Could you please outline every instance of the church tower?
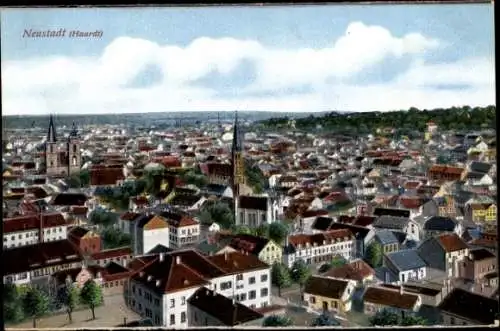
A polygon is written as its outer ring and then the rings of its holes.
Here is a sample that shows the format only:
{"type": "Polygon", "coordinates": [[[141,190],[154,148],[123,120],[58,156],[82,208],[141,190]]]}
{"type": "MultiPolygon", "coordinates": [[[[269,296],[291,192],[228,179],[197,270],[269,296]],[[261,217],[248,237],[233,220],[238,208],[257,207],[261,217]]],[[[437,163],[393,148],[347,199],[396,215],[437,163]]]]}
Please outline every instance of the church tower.
{"type": "Polygon", "coordinates": [[[244,158],[243,151],[244,153],[243,142],[243,138],[241,130],[239,126],[237,112],[235,115],[235,121],[233,131],[232,154],[233,175],[232,181],[234,193],[236,195],[240,193],[239,190],[241,185],[245,183],[245,177],[244,158]]]}
{"type": "Polygon", "coordinates": [[[240,224],[239,213],[239,197],[241,193],[241,189],[245,182],[245,173],[244,158],[243,151],[244,153],[243,140],[243,132],[242,132],[238,122],[238,115],[236,111],[235,115],[235,119],[233,131],[232,154],[231,153],[232,161],[232,166],[233,170],[232,179],[232,184],[234,204],[235,223],[236,225],[240,224]]]}
{"type": "Polygon", "coordinates": [[[68,153],[68,175],[73,175],[71,174],[78,173],[81,169],[81,159],[80,140],[76,126],[73,121],[72,129],[68,137],[67,147],[68,153]]]}
{"type": "Polygon", "coordinates": [[[46,143],[46,171],[47,175],[52,175],[57,174],[60,166],[59,163],[60,159],[59,158],[59,153],[57,144],[57,140],[54,122],[52,114],[50,116],[49,121],[49,125],[46,143]]]}

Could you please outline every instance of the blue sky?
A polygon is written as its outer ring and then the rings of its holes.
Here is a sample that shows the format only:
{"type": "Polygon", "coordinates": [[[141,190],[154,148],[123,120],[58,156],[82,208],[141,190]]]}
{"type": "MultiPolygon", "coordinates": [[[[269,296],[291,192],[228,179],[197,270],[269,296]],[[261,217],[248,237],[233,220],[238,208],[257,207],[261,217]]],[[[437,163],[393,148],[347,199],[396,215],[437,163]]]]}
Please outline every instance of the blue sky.
{"type": "Polygon", "coordinates": [[[493,6],[489,4],[477,5],[354,5],[259,7],[152,8],[5,9],[1,11],[2,57],[4,113],[80,112],[89,113],[185,110],[222,110],[245,109],[284,111],[319,111],[334,109],[355,111],[400,109],[415,106],[423,108],[443,107],[461,104],[482,105],[494,103],[494,39],[493,6]],[[25,29],[41,30],[60,29],[86,31],[102,30],[103,38],[49,38],[31,39],[22,37],[25,29]]]}

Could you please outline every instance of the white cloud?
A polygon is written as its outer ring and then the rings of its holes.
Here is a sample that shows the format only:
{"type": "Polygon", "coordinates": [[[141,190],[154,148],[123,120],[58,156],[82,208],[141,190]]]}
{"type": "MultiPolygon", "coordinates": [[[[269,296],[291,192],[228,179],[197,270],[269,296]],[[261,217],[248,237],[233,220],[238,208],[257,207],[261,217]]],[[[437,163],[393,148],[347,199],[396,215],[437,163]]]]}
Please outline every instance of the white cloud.
{"type": "Polygon", "coordinates": [[[109,44],[98,58],[74,58],[62,57],[42,58],[20,61],[2,62],[3,114],[38,113],[77,113],[140,112],[178,110],[226,110],[321,111],[331,109],[359,111],[403,109],[411,107],[428,108],[467,104],[474,105],[493,104],[495,99],[494,62],[488,58],[463,59],[453,63],[431,64],[423,62],[423,56],[443,45],[444,41],[413,33],[398,37],[382,27],[355,22],[348,26],[344,35],[332,43],[331,47],[319,49],[277,49],[263,45],[256,41],[227,38],[216,39],[200,37],[184,48],[173,45],[162,45],[143,39],[121,37],[109,44]],[[238,90],[237,97],[222,98],[216,89],[195,87],[192,83],[215,71],[231,80],[230,75],[244,60],[256,65],[256,81],[238,90]],[[414,62],[407,71],[401,73],[392,81],[382,84],[366,84],[355,86],[348,83],[348,78],[386,60],[409,56],[414,62]],[[150,65],[160,69],[163,78],[157,85],[140,88],[128,87],[134,78],[150,65]],[[313,87],[310,93],[272,95],[275,92],[309,85],[313,87]],[[460,89],[442,89],[448,85],[468,85],[460,89]],[[259,97],[253,96],[253,92],[268,92],[259,97]]]}

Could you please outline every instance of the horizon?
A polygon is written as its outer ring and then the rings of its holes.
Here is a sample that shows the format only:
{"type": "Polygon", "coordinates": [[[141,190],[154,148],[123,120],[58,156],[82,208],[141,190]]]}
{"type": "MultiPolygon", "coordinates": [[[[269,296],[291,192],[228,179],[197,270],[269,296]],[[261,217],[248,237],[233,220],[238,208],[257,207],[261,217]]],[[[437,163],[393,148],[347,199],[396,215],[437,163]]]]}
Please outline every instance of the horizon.
{"type": "Polygon", "coordinates": [[[423,109],[496,105],[495,98],[493,8],[492,4],[354,5],[198,7],[90,8],[48,8],[24,9],[2,8],[1,13],[2,47],[2,116],[95,115],[128,115],[193,112],[224,112],[237,110],[243,112],[302,113],[389,111],[407,110],[412,107],[423,109]],[[42,31],[57,30],[101,31],[101,37],[71,38],[41,38],[25,37],[34,31],[42,31]]]}

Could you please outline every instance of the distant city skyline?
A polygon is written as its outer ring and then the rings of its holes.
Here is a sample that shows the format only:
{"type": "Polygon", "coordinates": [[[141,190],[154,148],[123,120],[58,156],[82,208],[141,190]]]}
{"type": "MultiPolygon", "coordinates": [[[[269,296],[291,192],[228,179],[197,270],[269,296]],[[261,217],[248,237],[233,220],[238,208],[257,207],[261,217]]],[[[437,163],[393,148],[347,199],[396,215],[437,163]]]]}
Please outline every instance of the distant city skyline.
{"type": "Polygon", "coordinates": [[[492,4],[446,5],[355,5],[244,7],[76,8],[1,9],[2,115],[81,114],[128,113],[177,111],[247,111],[320,112],[330,110],[353,111],[390,111],[413,107],[430,109],[464,105],[481,106],[495,104],[494,22],[492,4]]]}

